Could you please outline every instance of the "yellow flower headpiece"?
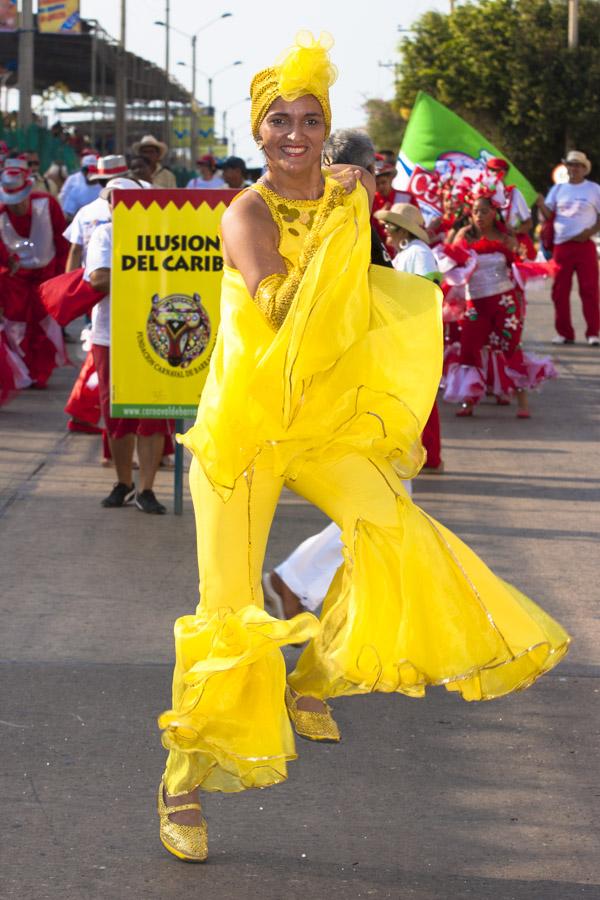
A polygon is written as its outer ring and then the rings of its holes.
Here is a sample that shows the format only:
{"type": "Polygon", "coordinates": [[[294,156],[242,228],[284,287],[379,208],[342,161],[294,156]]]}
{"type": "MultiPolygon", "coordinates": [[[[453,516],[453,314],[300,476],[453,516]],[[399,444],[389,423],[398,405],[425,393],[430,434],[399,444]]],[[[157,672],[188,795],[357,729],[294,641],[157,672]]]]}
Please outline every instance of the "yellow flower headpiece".
{"type": "Polygon", "coordinates": [[[326,128],[326,137],[331,131],[331,110],[329,100],[329,89],[337,78],[337,68],[330,62],[329,51],[334,42],[332,36],[322,31],[317,41],[309,31],[302,31],[296,37],[296,43],[278,58],[274,67],[262,70],[254,76],[250,89],[251,101],[251,122],[254,139],[259,140],[259,129],[272,103],[280,96],[287,101],[292,101],[300,97],[310,94],[315,96],[322,107],[326,128]]]}

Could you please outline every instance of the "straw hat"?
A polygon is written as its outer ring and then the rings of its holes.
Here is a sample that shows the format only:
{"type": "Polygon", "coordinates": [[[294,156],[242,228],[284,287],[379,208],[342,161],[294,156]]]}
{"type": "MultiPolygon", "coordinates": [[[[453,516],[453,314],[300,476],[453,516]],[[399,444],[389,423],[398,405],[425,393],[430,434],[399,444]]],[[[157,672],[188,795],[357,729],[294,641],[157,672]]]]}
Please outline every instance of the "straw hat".
{"type": "Polygon", "coordinates": [[[34,181],[30,176],[28,162],[22,159],[12,158],[6,160],[4,167],[0,174],[0,202],[9,205],[15,205],[20,203],[28,197],[32,190],[34,181]]]}
{"type": "Polygon", "coordinates": [[[575,150],[571,150],[562,161],[564,164],[575,163],[583,165],[586,170],[586,174],[590,173],[592,166],[590,161],[584,152],[575,150]]]}
{"type": "Polygon", "coordinates": [[[154,137],[153,135],[146,135],[138,142],[133,144],[132,149],[133,153],[137,155],[143,146],[153,146],[159,150],[159,159],[161,160],[168,154],[168,146],[154,137]]]}
{"type": "Polygon", "coordinates": [[[388,210],[383,209],[375,212],[375,218],[383,222],[388,222],[402,228],[427,243],[429,243],[429,237],[425,229],[425,223],[422,214],[418,208],[408,203],[396,203],[388,210]]]}
{"type": "Polygon", "coordinates": [[[129,169],[125,157],[121,155],[107,155],[98,159],[97,164],[97,172],[89,177],[90,182],[114,178],[115,177],[129,174],[129,169]]]}

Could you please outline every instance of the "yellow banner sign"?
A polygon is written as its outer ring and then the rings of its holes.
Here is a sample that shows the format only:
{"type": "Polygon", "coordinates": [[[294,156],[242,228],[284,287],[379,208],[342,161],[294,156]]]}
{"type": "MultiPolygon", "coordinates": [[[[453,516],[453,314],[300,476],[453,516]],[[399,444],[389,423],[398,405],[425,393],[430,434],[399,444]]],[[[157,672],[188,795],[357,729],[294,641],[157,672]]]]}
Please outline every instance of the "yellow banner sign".
{"type": "MultiPolygon", "coordinates": [[[[227,147],[223,150],[222,139],[215,138],[214,115],[210,115],[204,112],[199,112],[197,119],[197,128],[196,147],[199,155],[218,147],[220,155],[227,155],[227,147]]],[[[170,144],[171,148],[191,148],[191,120],[190,116],[177,115],[172,118],[172,128],[170,144]]]]}
{"type": "Polygon", "coordinates": [[[77,34],[81,33],[80,7],[79,0],[38,0],[37,28],[39,32],[46,33],[77,34]]]}
{"type": "Polygon", "coordinates": [[[111,414],[118,417],[181,418],[195,415],[217,334],[223,261],[219,228],[221,216],[236,192],[211,190],[153,190],[114,191],[113,196],[113,258],[111,276],[111,414]]]}

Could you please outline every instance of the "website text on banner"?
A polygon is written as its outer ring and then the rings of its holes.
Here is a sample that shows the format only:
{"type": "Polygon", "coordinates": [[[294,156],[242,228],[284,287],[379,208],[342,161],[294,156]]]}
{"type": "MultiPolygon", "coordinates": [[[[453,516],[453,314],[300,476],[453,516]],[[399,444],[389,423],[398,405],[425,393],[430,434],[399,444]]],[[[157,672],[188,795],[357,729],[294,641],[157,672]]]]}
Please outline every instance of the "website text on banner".
{"type": "Polygon", "coordinates": [[[220,292],[223,262],[219,229],[222,214],[237,192],[226,190],[156,190],[114,191],[113,258],[111,278],[111,414],[116,417],[179,418],[195,416],[200,396],[206,377],[219,323],[220,292]]]}
{"type": "Polygon", "coordinates": [[[424,92],[418,92],[403,139],[398,159],[398,173],[393,186],[398,190],[410,190],[426,210],[431,203],[428,193],[428,179],[443,177],[450,169],[457,174],[465,168],[483,171],[487,160],[493,157],[502,157],[510,164],[504,180],[519,189],[530,207],[535,201],[537,192],[525,177],[499,149],[459,116],[424,92]]]}

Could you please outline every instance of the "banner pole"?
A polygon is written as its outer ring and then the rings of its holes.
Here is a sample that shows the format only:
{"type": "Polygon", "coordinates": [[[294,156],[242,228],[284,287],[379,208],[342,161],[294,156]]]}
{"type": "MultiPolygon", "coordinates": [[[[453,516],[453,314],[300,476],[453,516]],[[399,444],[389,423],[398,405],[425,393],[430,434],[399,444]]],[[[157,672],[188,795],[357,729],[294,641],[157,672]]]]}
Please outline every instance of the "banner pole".
{"type": "MultiPolygon", "coordinates": [[[[183,511],[183,470],[184,450],[182,445],[176,442],[175,447],[174,489],[174,515],[182,515],[183,511]]],[[[175,419],[175,433],[180,434],[184,432],[185,428],[185,424],[184,419],[175,419]]]]}

